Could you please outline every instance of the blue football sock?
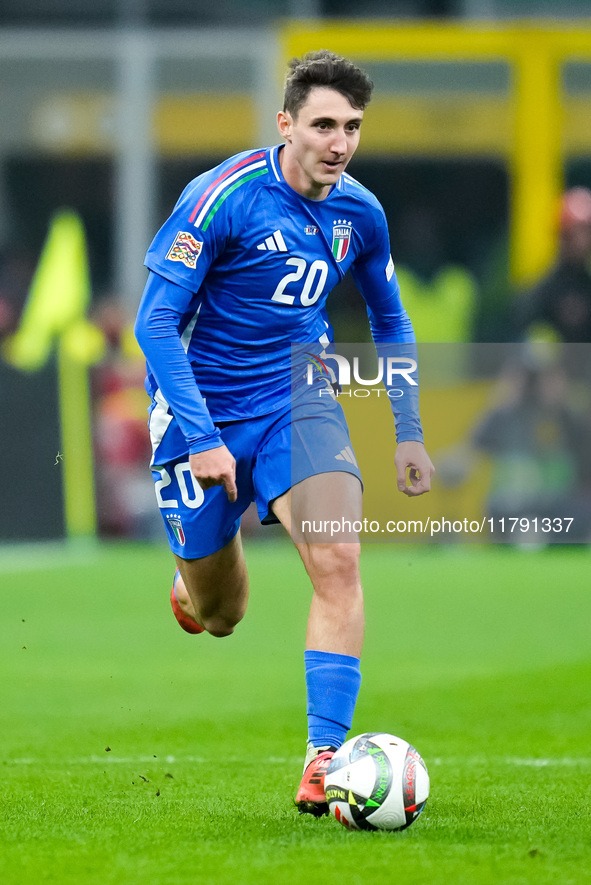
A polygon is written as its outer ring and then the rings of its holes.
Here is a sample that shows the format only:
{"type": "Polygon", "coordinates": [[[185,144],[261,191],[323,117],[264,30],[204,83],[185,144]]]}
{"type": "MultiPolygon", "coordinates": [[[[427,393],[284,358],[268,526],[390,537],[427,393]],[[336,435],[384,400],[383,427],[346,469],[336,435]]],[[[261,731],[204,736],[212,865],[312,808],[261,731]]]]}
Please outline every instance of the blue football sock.
{"type": "Polygon", "coordinates": [[[341,746],[351,726],[356,702],[361,682],[360,663],[359,659],[352,656],[312,650],[305,650],[308,728],[308,739],[315,746],[341,746]]]}

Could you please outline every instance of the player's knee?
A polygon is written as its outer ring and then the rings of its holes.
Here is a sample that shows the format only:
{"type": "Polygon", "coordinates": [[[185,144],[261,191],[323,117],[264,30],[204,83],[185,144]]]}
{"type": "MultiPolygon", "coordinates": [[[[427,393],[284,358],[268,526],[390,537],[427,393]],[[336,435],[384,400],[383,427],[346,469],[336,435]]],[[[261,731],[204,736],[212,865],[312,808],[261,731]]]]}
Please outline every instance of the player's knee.
{"type": "Polygon", "coordinates": [[[211,635],[217,638],[222,638],[230,635],[234,632],[235,626],[227,623],[214,620],[207,620],[204,625],[205,630],[211,635]]]}
{"type": "Polygon", "coordinates": [[[358,583],[359,571],[360,545],[354,542],[341,543],[337,542],[319,545],[310,545],[309,556],[311,575],[312,581],[322,583],[327,582],[353,586],[358,583]]]}
{"type": "Polygon", "coordinates": [[[214,637],[221,638],[232,634],[236,626],[242,618],[242,614],[229,615],[216,613],[209,616],[202,616],[201,621],[202,625],[207,632],[214,637]]]}

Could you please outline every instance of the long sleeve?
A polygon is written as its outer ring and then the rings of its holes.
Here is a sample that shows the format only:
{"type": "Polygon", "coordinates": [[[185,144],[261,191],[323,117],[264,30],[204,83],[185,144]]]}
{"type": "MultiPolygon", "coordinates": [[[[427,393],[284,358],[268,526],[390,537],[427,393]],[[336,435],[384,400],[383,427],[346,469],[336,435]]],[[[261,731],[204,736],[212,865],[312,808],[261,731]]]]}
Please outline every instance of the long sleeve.
{"type": "Polygon", "coordinates": [[[402,303],[393,263],[390,254],[385,219],[377,232],[373,248],[354,264],[352,271],[354,279],[366,302],[371,331],[378,355],[384,362],[384,382],[389,396],[395,423],[397,441],[424,441],[419,412],[418,366],[416,341],[412,324],[402,303]]]}
{"type": "Polygon", "coordinates": [[[181,338],[181,330],[187,317],[198,312],[195,296],[187,290],[151,271],[146,285],[135,324],[136,337],[146,357],[149,371],[154,377],[162,396],[172,412],[187,443],[189,453],[194,453],[221,446],[221,435],[213,422],[197,384],[181,338]]]}

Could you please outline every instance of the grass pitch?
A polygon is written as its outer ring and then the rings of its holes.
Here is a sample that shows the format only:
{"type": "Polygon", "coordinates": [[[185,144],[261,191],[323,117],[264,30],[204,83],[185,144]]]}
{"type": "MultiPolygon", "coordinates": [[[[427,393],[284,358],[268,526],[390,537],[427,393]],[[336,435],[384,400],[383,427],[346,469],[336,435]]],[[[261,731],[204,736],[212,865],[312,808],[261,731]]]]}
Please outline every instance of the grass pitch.
{"type": "Polygon", "coordinates": [[[166,549],[139,545],[103,546],[83,554],[59,548],[0,552],[0,663],[2,678],[0,714],[0,881],[6,885],[52,882],[61,885],[183,885],[187,883],[319,883],[432,885],[464,883],[580,883],[591,880],[590,826],[591,754],[590,550],[576,546],[529,553],[501,547],[366,546],[363,561],[368,621],[362,688],[352,733],[385,729],[410,740],[425,758],[431,776],[431,796],[423,814],[409,830],[399,834],[347,832],[332,818],[317,820],[295,814],[292,801],[301,773],[306,727],[302,652],[309,592],[296,552],[285,542],[246,542],[253,591],[246,619],[230,638],[190,637],[178,628],[168,607],[173,565],[166,549]]]}

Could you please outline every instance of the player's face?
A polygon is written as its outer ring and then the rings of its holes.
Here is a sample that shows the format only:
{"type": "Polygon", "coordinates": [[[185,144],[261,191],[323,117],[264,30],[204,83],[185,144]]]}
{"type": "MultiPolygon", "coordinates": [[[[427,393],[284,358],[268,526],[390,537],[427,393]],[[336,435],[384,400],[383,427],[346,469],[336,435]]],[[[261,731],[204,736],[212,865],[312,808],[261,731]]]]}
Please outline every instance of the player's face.
{"type": "Polygon", "coordinates": [[[353,108],[345,96],[331,88],[314,87],[294,120],[290,112],[278,112],[278,129],[287,142],[281,154],[281,167],[287,183],[299,193],[311,199],[323,199],[341,175],[358,146],[363,111],[353,108]]]}

